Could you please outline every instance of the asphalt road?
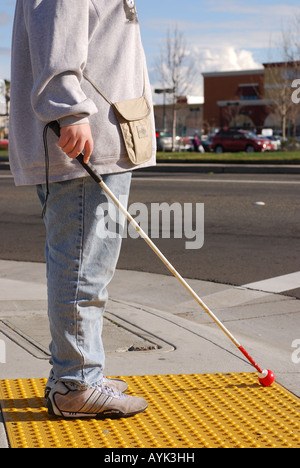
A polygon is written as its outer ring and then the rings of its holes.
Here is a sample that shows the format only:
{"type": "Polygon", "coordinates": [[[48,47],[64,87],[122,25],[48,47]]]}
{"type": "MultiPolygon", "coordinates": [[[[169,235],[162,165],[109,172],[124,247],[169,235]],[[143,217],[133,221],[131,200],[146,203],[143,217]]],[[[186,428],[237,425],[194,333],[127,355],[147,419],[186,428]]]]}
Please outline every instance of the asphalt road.
{"type": "MultiPolygon", "coordinates": [[[[171,219],[169,238],[154,239],[155,243],[179,272],[185,277],[235,285],[246,284],[300,271],[300,210],[299,206],[300,194],[300,175],[197,174],[145,173],[138,172],[134,175],[129,203],[131,212],[141,216],[139,209],[144,212],[143,223],[150,227],[155,226],[151,212],[151,207],[166,201],[167,207],[175,203],[182,208],[181,215],[171,219]],[[193,230],[201,231],[202,226],[200,210],[196,219],[196,204],[204,205],[204,245],[197,249],[186,249],[186,241],[194,242],[186,236],[180,239],[173,237],[182,223],[182,231],[190,236],[193,230]],[[184,218],[185,204],[191,204],[193,216],[193,224],[189,224],[189,215],[184,218]]],[[[41,209],[33,187],[16,188],[8,171],[0,171],[0,258],[4,259],[39,262],[44,262],[44,249],[45,231],[41,215],[41,209]]],[[[131,239],[131,233],[127,231],[127,237],[124,241],[118,268],[158,273],[169,274],[168,270],[156,257],[142,239],[131,239]]],[[[300,288],[286,294],[300,298],[300,288]]],[[[201,235],[193,240],[198,242],[200,247],[201,235]]]]}

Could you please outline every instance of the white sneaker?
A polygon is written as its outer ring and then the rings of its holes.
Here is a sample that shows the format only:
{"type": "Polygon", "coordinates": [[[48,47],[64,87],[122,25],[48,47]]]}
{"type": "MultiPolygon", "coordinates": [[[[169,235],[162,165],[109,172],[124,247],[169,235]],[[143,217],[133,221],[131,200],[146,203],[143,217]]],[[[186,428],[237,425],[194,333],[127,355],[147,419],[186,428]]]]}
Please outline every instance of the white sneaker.
{"type": "MultiPolygon", "coordinates": [[[[102,382],[103,384],[113,388],[122,393],[124,393],[128,390],[128,386],[126,382],[120,379],[109,379],[104,377],[102,382]]],[[[52,372],[51,372],[45,388],[45,398],[47,399],[49,395],[51,390],[54,386],[54,385],[58,383],[58,380],[54,377],[52,372]]]]}
{"type": "Polygon", "coordinates": [[[65,418],[94,418],[98,419],[107,418],[119,418],[132,416],[144,411],[147,407],[147,402],[143,398],[130,396],[116,390],[109,386],[102,384],[101,386],[85,390],[72,390],[61,382],[57,382],[51,390],[48,399],[48,410],[49,414],[65,418]]]}

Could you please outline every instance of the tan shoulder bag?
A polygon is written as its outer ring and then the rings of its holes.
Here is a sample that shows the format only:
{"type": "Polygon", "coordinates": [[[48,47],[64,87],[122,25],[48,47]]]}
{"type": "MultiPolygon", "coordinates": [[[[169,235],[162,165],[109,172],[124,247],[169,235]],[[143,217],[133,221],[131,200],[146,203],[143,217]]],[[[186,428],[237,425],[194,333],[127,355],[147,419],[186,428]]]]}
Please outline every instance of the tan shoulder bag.
{"type": "Polygon", "coordinates": [[[128,156],[131,162],[135,165],[140,165],[150,160],[152,156],[152,133],[150,117],[151,108],[145,96],[145,82],[144,85],[143,97],[128,100],[116,103],[112,103],[103,93],[93,81],[83,72],[84,76],[90,83],[112,107],[120,126],[128,156]]]}

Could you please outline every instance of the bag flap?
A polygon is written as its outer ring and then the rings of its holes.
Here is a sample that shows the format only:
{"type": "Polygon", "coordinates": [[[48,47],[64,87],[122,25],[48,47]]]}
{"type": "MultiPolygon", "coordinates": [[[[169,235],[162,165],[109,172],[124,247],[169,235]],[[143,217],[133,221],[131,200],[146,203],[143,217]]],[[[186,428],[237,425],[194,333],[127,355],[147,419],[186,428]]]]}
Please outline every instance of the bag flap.
{"type": "Polygon", "coordinates": [[[130,121],[134,121],[141,120],[145,118],[149,115],[151,110],[148,102],[144,95],[141,98],[133,99],[112,104],[113,106],[122,117],[126,120],[130,121]]]}

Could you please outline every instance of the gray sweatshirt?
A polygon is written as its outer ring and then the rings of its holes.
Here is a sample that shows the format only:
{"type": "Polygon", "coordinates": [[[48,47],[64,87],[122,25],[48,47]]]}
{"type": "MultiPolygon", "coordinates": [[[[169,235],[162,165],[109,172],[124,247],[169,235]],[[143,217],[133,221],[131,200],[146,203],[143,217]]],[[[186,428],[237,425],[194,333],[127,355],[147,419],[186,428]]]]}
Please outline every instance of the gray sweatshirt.
{"type": "MultiPolygon", "coordinates": [[[[95,145],[91,161],[101,175],[131,170],[135,168],[128,158],[119,127],[112,108],[83,76],[83,70],[113,103],[142,96],[144,84],[144,73],[146,82],[146,96],[152,106],[151,91],[134,0],[17,0],[13,33],[12,53],[10,126],[9,144],[10,162],[16,185],[33,185],[45,182],[45,164],[43,138],[43,131],[45,124],[53,120],[59,120],[61,126],[86,122],[90,123],[95,145]]],[[[77,161],[69,159],[57,145],[57,138],[50,129],[48,135],[50,166],[49,182],[54,182],[72,179],[88,175],[77,161]]],[[[153,109],[151,115],[152,126],[153,151],[152,160],[139,167],[155,165],[156,144],[153,109]]]]}

